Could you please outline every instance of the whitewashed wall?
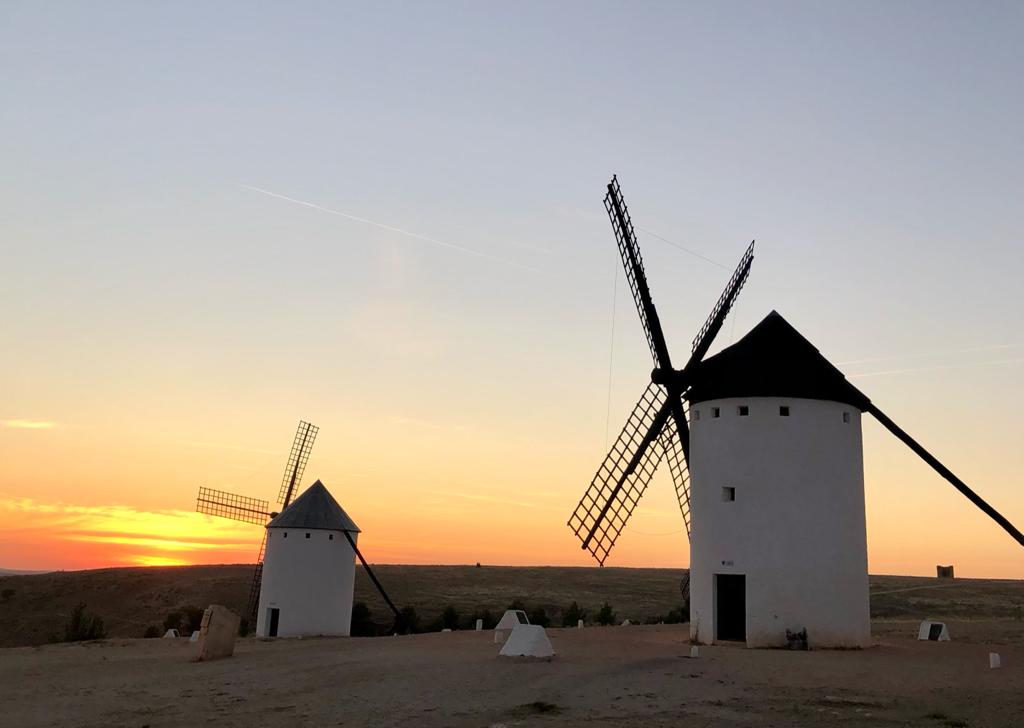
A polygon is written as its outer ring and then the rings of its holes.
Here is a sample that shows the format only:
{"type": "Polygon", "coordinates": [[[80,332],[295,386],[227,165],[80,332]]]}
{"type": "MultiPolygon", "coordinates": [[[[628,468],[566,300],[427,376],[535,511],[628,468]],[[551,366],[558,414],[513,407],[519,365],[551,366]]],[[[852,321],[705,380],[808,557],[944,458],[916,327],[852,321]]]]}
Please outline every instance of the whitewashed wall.
{"type": "Polygon", "coordinates": [[[714,573],[746,574],[746,631],[748,647],[784,645],[786,630],[807,629],[810,647],[860,647],[870,643],[861,417],[856,407],[833,402],[798,399],[750,398],[706,401],[691,408],[691,638],[708,645],[715,639],[714,573]],[[735,502],[723,502],[722,487],[736,487],[735,502]],[[738,416],[739,405],[749,406],[749,416],[738,416]],[[790,417],[779,416],[780,406],[790,407],[790,417]],[[720,418],[712,418],[712,407],[720,408],[720,418]]]}
{"type": "MultiPolygon", "coordinates": [[[[339,531],[270,528],[268,532],[256,633],[265,637],[269,628],[267,610],[272,607],[280,609],[278,636],[284,637],[304,635],[350,635],[355,565],[355,554],[343,532],[339,531]]],[[[358,534],[352,533],[353,539],[357,540],[358,534]]]]}

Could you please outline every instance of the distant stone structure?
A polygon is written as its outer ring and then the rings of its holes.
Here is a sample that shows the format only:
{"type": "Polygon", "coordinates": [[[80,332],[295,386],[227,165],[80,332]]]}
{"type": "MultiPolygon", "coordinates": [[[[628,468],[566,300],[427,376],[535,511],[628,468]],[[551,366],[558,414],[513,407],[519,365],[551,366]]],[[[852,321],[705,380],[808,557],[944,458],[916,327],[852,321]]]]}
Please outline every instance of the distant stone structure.
{"type": "Polygon", "coordinates": [[[954,578],[954,569],[953,565],[944,566],[942,565],[936,565],[937,574],[937,578],[952,579],[954,578]]]}

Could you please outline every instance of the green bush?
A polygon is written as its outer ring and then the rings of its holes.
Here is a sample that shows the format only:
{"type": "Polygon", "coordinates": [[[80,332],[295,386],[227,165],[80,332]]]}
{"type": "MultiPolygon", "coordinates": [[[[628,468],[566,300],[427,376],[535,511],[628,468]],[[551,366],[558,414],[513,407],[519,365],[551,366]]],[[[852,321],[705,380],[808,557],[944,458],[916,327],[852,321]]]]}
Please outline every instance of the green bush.
{"type": "Polygon", "coordinates": [[[63,642],[70,642],[101,639],[106,636],[103,620],[99,616],[87,612],[85,603],[79,603],[73,610],[65,626],[64,631],[63,642]]]}
{"type": "Polygon", "coordinates": [[[585,620],[586,616],[585,611],[581,609],[577,602],[573,601],[571,605],[562,611],[562,623],[563,627],[576,627],[579,620],[585,620]]]}
{"type": "Polygon", "coordinates": [[[598,612],[596,619],[597,623],[603,626],[615,624],[616,620],[616,616],[609,603],[605,602],[598,612]]]}

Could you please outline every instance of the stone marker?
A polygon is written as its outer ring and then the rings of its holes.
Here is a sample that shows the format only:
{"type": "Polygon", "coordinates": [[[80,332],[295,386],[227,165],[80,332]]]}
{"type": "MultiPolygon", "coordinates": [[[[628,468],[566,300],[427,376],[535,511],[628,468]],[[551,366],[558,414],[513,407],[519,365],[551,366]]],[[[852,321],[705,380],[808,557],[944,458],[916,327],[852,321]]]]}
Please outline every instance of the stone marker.
{"type": "Polygon", "coordinates": [[[1001,659],[999,653],[989,653],[989,661],[991,669],[1000,668],[1001,666],[1001,659]]]}
{"type": "Polygon", "coordinates": [[[448,633],[452,632],[452,629],[450,628],[444,628],[440,631],[442,631],[442,633],[448,633]]]}
{"type": "Polygon", "coordinates": [[[177,638],[180,637],[179,630],[172,628],[166,631],[163,637],[165,639],[177,638]]]}
{"type": "Polygon", "coordinates": [[[239,628],[240,618],[230,610],[220,605],[210,605],[204,613],[198,638],[192,651],[192,661],[206,661],[228,657],[232,656],[239,628]]]}
{"type": "Polygon", "coordinates": [[[699,650],[698,646],[692,646],[690,652],[690,658],[694,658],[695,659],[699,657],[699,650]]]}
{"type": "Polygon", "coordinates": [[[483,629],[483,619],[477,619],[475,625],[476,632],[477,631],[482,631],[483,629]]]}
{"type": "Polygon", "coordinates": [[[198,631],[193,631],[189,639],[189,641],[194,643],[198,640],[200,632],[197,630],[198,631]]]}
{"type": "Polygon", "coordinates": [[[577,624],[577,628],[579,629],[583,629],[584,627],[584,621],[583,619],[579,619],[577,624]]]}
{"type": "Polygon", "coordinates": [[[621,623],[621,626],[630,626],[631,624],[631,622],[628,618],[621,623]]]}

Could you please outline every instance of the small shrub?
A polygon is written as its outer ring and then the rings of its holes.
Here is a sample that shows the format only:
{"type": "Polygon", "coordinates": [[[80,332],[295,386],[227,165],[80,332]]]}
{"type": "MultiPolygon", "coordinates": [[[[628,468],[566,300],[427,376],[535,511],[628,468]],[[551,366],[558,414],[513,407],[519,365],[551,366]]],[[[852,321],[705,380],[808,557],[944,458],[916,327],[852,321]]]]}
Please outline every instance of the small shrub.
{"type": "Polygon", "coordinates": [[[202,624],[202,620],[205,613],[205,609],[192,606],[184,607],[184,619],[185,633],[190,634],[201,629],[202,624]]]}
{"type": "Polygon", "coordinates": [[[526,611],[526,605],[521,599],[516,599],[506,608],[509,610],[517,610],[526,611]]]}
{"type": "Polygon", "coordinates": [[[458,628],[459,616],[457,611],[454,606],[448,605],[444,610],[441,616],[441,620],[442,628],[452,629],[453,630],[458,628]]]}
{"type": "Polygon", "coordinates": [[[14,596],[16,592],[13,588],[4,588],[0,593],[0,599],[4,602],[8,602],[14,596]]]}
{"type": "Polygon", "coordinates": [[[399,617],[396,621],[394,631],[400,634],[410,634],[419,632],[421,628],[419,618],[414,608],[410,606],[401,608],[399,617]]]}
{"type": "Polygon", "coordinates": [[[240,637],[244,637],[248,635],[250,631],[249,619],[244,617],[240,619],[239,625],[238,636],[240,637]]]}
{"type": "Polygon", "coordinates": [[[603,626],[615,624],[616,620],[616,616],[609,603],[605,602],[600,609],[596,618],[597,623],[603,626]]]}
{"type": "Polygon", "coordinates": [[[546,627],[550,626],[551,621],[543,607],[539,606],[529,612],[528,617],[531,624],[546,627]]]}
{"type": "Polygon", "coordinates": [[[64,631],[63,642],[70,642],[101,639],[106,636],[103,620],[99,616],[87,612],[85,603],[79,603],[73,610],[65,626],[64,631]]]}
{"type": "Polygon", "coordinates": [[[576,601],[573,601],[571,605],[562,611],[562,623],[563,627],[573,627],[577,626],[579,620],[587,618],[584,610],[582,610],[576,601]]]}
{"type": "Polygon", "coordinates": [[[467,622],[467,629],[475,629],[477,619],[483,620],[483,629],[488,630],[493,629],[497,624],[498,620],[489,609],[477,609],[472,613],[467,622]]]}
{"type": "Polygon", "coordinates": [[[159,627],[155,625],[150,625],[144,630],[143,638],[149,639],[152,638],[158,638],[162,635],[159,627]]]}
{"type": "Polygon", "coordinates": [[[371,612],[365,603],[358,602],[353,605],[351,620],[351,636],[375,636],[377,633],[377,629],[371,618],[371,612]]]}
{"type": "Polygon", "coordinates": [[[184,616],[181,610],[177,610],[168,614],[164,621],[163,626],[165,631],[171,629],[176,629],[180,631],[182,630],[184,616]]]}

